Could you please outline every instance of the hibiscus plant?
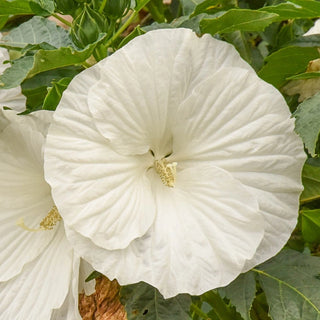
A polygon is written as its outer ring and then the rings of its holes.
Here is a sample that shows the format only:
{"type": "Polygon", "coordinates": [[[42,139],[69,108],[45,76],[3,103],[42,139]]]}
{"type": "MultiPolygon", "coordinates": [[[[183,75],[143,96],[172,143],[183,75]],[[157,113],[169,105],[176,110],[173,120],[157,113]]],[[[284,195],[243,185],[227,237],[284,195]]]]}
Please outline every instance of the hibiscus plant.
{"type": "Polygon", "coordinates": [[[154,320],[320,320],[320,143],[320,19],[320,1],[310,0],[0,0],[0,302],[0,320],[73,320],[77,319],[154,320]]]}

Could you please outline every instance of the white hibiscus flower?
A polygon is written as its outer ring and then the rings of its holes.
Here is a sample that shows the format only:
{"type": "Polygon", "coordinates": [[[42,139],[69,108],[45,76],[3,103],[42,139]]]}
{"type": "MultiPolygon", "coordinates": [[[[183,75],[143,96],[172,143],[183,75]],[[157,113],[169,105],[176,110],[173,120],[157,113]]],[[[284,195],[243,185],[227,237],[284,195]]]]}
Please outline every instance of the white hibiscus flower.
{"type": "Polygon", "coordinates": [[[155,30],[137,38],[111,56],[77,76],[64,93],[48,135],[45,154],[45,175],[53,190],[53,198],[65,221],[67,234],[72,244],[96,269],[110,278],[117,278],[121,285],[144,281],[158,288],[166,298],[185,292],[196,295],[227,284],[244,271],[276,254],[288,239],[296,223],[298,212],[299,196],[302,189],[300,174],[305,158],[302,142],[294,132],[294,121],[283,98],[277,90],[257,77],[249,65],[243,61],[233,47],[208,35],[199,38],[189,29],[155,30]]]}
{"type": "Polygon", "coordinates": [[[17,116],[14,111],[0,111],[0,146],[1,151],[0,158],[0,232],[1,236],[0,249],[0,309],[1,319],[30,320],[42,320],[51,319],[70,320],[81,319],[78,310],[78,286],[83,284],[83,279],[93,269],[83,261],[80,268],[80,259],[73,251],[66,238],[63,224],[51,197],[51,191],[43,176],[43,146],[48,126],[52,118],[52,111],[40,111],[28,116],[17,116]]]}
{"type": "MultiPolygon", "coordinates": [[[[21,92],[21,88],[20,86],[15,88],[9,89],[1,89],[1,86],[0,89],[0,108],[4,106],[12,109],[18,112],[23,112],[26,108],[26,98],[21,92]]],[[[11,65],[9,64],[4,62],[9,59],[9,55],[7,50],[3,48],[0,47],[0,75],[11,65]]],[[[0,41],[2,37],[1,33],[0,32],[0,41]]]]}

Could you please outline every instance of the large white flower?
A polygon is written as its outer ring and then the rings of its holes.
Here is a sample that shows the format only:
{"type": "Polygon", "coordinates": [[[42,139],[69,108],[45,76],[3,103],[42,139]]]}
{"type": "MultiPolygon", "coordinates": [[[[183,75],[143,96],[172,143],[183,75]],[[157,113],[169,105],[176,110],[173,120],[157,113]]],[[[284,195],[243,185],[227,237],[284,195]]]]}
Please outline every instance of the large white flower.
{"type": "MultiPolygon", "coordinates": [[[[18,112],[23,112],[26,108],[26,98],[21,92],[21,86],[10,89],[1,89],[1,85],[0,87],[0,108],[4,106],[12,109],[18,112]]],[[[3,48],[0,47],[0,75],[11,65],[9,64],[4,62],[9,59],[9,55],[7,50],[3,48]]],[[[2,37],[1,33],[0,32],[0,41],[2,37]]]]}
{"type": "Polygon", "coordinates": [[[43,176],[43,146],[48,126],[52,118],[52,111],[40,111],[29,116],[17,116],[14,111],[0,111],[0,153],[0,232],[1,236],[0,247],[0,319],[31,320],[47,320],[51,319],[70,320],[81,319],[77,309],[78,303],[78,284],[83,284],[83,279],[90,271],[90,266],[84,262],[80,263],[80,259],[74,252],[66,238],[63,224],[51,198],[51,191],[43,176]]]}
{"type": "Polygon", "coordinates": [[[182,292],[200,294],[210,289],[228,284],[240,273],[276,254],[286,242],[297,221],[299,195],[302,189],[300,178],[301,168],[305,159],[302,143],[294,132],[294,121],[283,98],[273,87],[259,79],[249,65],[243,61],[231,45],[214,39],[208,35],[199,38],[190,30],[184,29],[155,30],[137,38],[111,56],[76,77],[65,92],[50,127],[45,152],[45,175],[53,190],[53,197],[66,224],[67,235],[77,250],[99,271],[123,284],[145,281],[158,288],[166,298],[182,292]]]}

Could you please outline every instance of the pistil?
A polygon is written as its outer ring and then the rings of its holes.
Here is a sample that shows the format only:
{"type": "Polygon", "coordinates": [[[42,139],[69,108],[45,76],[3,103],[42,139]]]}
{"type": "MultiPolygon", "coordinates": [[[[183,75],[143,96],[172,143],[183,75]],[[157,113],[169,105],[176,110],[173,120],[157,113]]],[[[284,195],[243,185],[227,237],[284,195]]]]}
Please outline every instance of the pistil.
{"type": "Polygon", "coordinates": [[[52,230],[53,228],[62,218],[59,213],[55,205],[49,212],[45,218],[40,222],[40,227],[36,229],[33,229],[26,226],[23,218],[21,218],[17,221],[17,225],[26,230],[31,232],[35,232],[47,230],[52,230]]]}
{"type": "Polygon", "coordinates": [[[176,172],[177,162],[171,162],[173,163],[168,162],[164,157],[163,159],[154,161],[154,167],[156,171],[159,175],[161,180],[164,185],[170,187],[174,187],[176,178],[176,172]]]}

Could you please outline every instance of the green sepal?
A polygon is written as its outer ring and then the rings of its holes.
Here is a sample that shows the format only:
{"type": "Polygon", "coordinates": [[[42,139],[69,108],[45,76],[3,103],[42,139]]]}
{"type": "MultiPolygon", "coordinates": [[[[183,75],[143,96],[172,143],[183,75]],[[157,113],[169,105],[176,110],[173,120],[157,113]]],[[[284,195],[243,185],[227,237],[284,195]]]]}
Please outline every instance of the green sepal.
{"type": "Polygon", "coordinates": [[[88,45],[94,42],[98,39],[100,33],[106,32],[108,28],[108,23],[106,18],[98,12],[94,10],[85,4],[83,10],[78,17],[74,20],[72,29],[71,30],[71,35],[74,43],[80,48],[84,48],[88,45]]]}

